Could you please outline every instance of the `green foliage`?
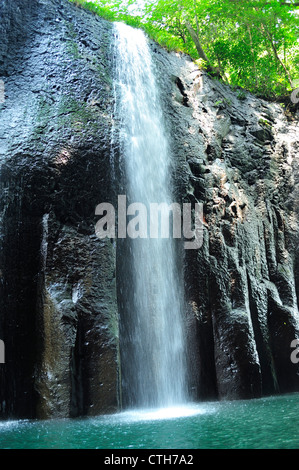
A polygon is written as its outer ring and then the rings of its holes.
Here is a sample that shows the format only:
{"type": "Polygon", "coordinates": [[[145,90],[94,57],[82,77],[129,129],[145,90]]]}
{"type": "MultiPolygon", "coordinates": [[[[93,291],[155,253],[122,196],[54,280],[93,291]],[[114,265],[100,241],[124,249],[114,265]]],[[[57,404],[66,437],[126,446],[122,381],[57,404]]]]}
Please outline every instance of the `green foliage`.
{"type": "Polygon", "coordinates": [[[238,91],[237,94],[237,98],[241,101],[246,99],[246,94],[245,92],[241,90],[242,91],[238,91]]]}
{"type": "Polygon", "coordinates": [[[259,118],[258,123],[262,126],[270,128],[272,127],[270,123],[267,119],[261,118],[259,118]]]}
{"type": "Polygon", "coordinates": [[[146,0],[141,3],[133,0],[94,0],[93,2],[84,0],[69,0],[111,21],[123,21],[132,26],[141,28],[152,38],[166,48],[187,53],[196,61],[199,67],[218,74],[226,82],[235,87],[240,87],[261,96],[268,98],[275,98],[291,94],[291,82],[299,78],[299,11],[293,1],[287,2],[278,0],[146,0]]]}
{"type": "Polygon", "coordinates": [[[207,62],[204,60],[200,58],[194,61],[196,65],[197,65],[199,69],[206,70],[207,68],[207,62]]]}
{"type": "Polygon", "coordinates": [[[230,99],[224,98],[222,99],[221,99],[215,102],[214,105],[216,107],[220,107],[221,109],[225,109],[225,107],[233,105],[232,104],[232,103],[230,99]]]}

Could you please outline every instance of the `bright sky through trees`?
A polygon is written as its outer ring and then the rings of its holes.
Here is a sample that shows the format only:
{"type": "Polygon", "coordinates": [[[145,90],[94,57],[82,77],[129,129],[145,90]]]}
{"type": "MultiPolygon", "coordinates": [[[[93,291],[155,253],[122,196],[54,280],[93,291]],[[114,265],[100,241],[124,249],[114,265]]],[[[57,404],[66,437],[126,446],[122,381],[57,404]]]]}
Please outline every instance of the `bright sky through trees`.
{"type": "Polygon", "coordinates": [[[110,0],[70,0],[89,9],[110,20],[124,21],[130,25],[143,28],[153,39],[168,49],[181,51],[190,55],[202,67],[215,76],[232,86],[244,88],[258,95],[268,98],[284,97],[289,96],[295,81],[299,79],[299,2],[294,1],[270,0],[110,0]]]}

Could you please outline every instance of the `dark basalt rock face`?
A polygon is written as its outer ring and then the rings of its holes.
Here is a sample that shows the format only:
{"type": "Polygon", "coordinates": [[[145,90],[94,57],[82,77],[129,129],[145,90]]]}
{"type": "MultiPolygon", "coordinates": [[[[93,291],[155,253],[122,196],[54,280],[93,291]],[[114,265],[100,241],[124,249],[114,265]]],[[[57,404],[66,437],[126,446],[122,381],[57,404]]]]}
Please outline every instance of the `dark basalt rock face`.
{"type": "Polygon", "coordinates": [[[211,80],[191,62],[180,56],[156,49],[157,67],[167,71],[168,77],[163,76],[165,96],[167,91],[172,100],[166,103],[176,159],[176,180],[179,184],[178,195],[183,201],[204,203],[203,246],[198,250],[185,251],[185,273],[187,301],[189,305],[187,317],[190,333],[191,383],[195,398],[219,398],[228,399],[257,397],[266,394],[299,391],[298,365],[290,362],[291,340],[298,337],[298,164],[299,135],[298,117],[289,122],[279,105],[268,103],[240,90],[235,92],[219,82],[211,80]]]}
{"type": "MultiPolygon", "coordinates": [[[[6,100],[0,107],[1,200],[0,205],[0,337],[5,343],[6,363],[0,366],[0,417],[36,417],[41,418],[90,415],[119,410],[121,403],[118,322],[121,303],[117,274],[119,265],[124,262],[116,240],[98,240],[95,235],[95,206],[103,201],[115,203],[119,188],[118,147],[112,132],[113,107],[112,25],[64,0],[5,0],[1,4],[0,78],[5,82],[6,100]],[[112,146],[116,165],[111,160],[112,146]]],[[[186,286],[186,315],[190,364],[190,387],[195,399],[247,398],[299,390],[298,366],[290,361],[291,341],[298,336],[298,163],[296,159],[299,144],[297,120],[289,122],[279,106],[231,89],[211,79],[185,56],[168,52],[151,42],[168,127],[173,147],[173,173],[177,201],[204,203],[204,227],[203,246],[197,250],[185,250],[182,272],[186,286]]]]}
{"type": "Polygon", "coordinates": [[[21,1],[1,3],[1,13],[5,20],[1,27],[1,77],[5,83],[6,101],[1,106],[1,253],[1,309],[0,332],[6,348],[6,363],[1,367],[0,404],[2,416],[35,417],[73,416],[115,411],[119,406],[118,371],[118,333],[115,270],[116,249],[110,240],[102,242],[95,237],[95,208],[98,203],[112,200],[110,157],[110,140],[113,99],[110,64],[111,25],[65,1],[21,1]]]}

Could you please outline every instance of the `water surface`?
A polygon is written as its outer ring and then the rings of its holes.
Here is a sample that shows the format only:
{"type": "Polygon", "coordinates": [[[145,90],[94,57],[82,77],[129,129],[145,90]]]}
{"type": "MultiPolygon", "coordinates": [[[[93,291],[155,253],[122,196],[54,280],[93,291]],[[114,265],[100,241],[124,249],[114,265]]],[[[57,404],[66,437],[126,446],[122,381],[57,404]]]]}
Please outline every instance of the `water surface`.
{"type": "Polygon", "coordinates": [[[28,420],[0,422],[0,448],[13,449],[175,449],[299,449],[299,394],[288,395],[245,401],[223,402],[214,402],[160,410],[134,410],[112,415],[108,415],[85,419],[69,419],[45,421],[32,421],[28,420]]]}

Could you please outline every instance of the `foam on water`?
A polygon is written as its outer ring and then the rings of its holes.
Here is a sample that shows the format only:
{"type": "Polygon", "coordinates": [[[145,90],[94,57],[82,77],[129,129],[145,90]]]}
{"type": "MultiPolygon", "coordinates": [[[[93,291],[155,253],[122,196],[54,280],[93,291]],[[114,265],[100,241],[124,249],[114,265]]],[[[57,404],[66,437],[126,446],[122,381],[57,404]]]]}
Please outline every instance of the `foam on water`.
{"type": "Polygon", "coordinates": [[[177,406],[172,406],[160,408],[131,409],[115,415],[113,415],[113,419],[122,422],[156,421],[168,420],[175,419],[192,417],[193,416],[205,414],[212,411],[211,407],[200,404],[194,404],[189,405],[177,406]]]}

